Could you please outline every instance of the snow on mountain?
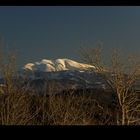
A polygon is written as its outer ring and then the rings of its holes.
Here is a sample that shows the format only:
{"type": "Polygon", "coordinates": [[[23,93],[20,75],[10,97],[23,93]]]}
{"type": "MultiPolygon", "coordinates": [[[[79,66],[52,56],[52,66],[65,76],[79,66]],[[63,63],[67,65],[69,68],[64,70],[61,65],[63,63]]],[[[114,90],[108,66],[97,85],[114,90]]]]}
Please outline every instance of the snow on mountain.
{"type": "MultiPolygon", "coordinates": [[[[40,80],[44,81],[49,80],[49,84],[51,80],[52,81],[54,82],[53,84],[58,82],[61,87],[62,88],[58,88],[62,90],[66,89],[70,89],[73,87],[78,88],[76,89],[87,88],[91,88],[96,89],[96,88],[100,89],[104,89],[107,87],[103,85],[106,85],[101,72],[100,74],[95,66],[94,66],[82,63],[79,63],[70,59],[62,58],[64,59],[60,59],[52,60],[42,59],[42,60],[37,62],[31,63],[26,64],[21,71],[21,77],[23,74],[23,78],[25,76],[29,78],[29,81],[31,81],[31,83],[39,83],[36,81],[40,81],[40,80]],[[88,71],[91,70],[92,68],[92,71],[88,71]]],[[[39,89],[40,85],[39,87],[40,84],[34,85],[35,89],[39,89]]]]}
{"type": "Polygon", "coordinates": [[[57,71],[73,70],[78,70],[80,71],[85,70],[92,69],[96,71],[96,70],[95,66],[90,65],[81,63],[79,63],[70,59],[63,58],[63,59],[50,60],[44,59],[38,62],[33,63],[29,63],[24,66],[23,69],[27,70],[36,71],[50,72],[57,71]]]}

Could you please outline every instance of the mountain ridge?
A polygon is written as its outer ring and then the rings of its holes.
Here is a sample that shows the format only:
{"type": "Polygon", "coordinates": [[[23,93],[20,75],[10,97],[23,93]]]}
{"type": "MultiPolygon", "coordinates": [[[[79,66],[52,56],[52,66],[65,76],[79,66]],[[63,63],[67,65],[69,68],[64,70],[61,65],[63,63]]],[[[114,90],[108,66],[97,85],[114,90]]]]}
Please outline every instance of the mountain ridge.
{"type": "Polygon", "coordinates": [[[49,72],[57,71],[72,70],[80,70],[78,71],[93,69],[95,71],[97,70],[96,67],[88,64],[76,62],[76,61],[66,58],[58,58],[60,59],[51,60],[47,59],[43,59],[40,61],[39,61],[32,63],[28,63],[23,66],[23,69],[25,70],[38,71],[36,70],[40,71],[49,72]]]}

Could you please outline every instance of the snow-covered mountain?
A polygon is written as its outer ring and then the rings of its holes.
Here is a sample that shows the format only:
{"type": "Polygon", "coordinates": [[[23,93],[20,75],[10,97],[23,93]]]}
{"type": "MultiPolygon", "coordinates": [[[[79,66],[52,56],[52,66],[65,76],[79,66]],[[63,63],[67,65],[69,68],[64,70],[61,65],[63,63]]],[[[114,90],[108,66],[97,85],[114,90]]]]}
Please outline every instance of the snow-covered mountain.
{"type": "Polygon", "coordinates": [[[96,67],[91,65],[80,63],[77,62],[70,59],[63,58],[63,59],[50,60],[44,59],[38,62],[30,63],[26,64],[23,68],[25,70],[37,71],[48,72],[62,71],[71,70],[76,70],[80,71],[87,70],[91,69],[96,71],[96,67]]]}
{"type": "Polygon", "coordinates": [[[98,68],[94,66],[77,62],[69,59],[64,58],[66,59],[62,59],[50,60],[44,59],[40,61],[26,64],[20,71],[19,69],[19,76],[23,82],[23,87],[25,87],[25,89],[29,89],[35,93],[43,94],[48,92],[45,91],[51,88],[48,86],[54,86],[50,89],[53,89],[52,94],[60,92],[64,90],[75,89],[90,89],[95,90],[99,89],[108,91],[111,90],[104,77],[106,73],[109,76],[113,76],[112,74],[107,71],[102,72],[98,72],[98,68]]]}
{"type": "Polygon", "coordinates": [[[96,67],[91,65],[86,64],[77,62],[70,59],[63,58],[63,59],[50,60],[44,59],[40,61],[26,64],[22,69],[22,74],[26,74],[27,78],[28,77],[31,84],[34,88],[32,89],[36,89],[41,91],[43,89],[44,85],[51,83],[53,80],[53,84],[55,83],[56,86],[54,87],[60,87],[56,89],[58,90],[70,89],[93,88],[105,89],[106,87],[105,82],[103,79],[103,75],[97,71],[96,67]],[[49,81],[50,82],[45,82],[45,81],[49,81]],[[38,84],[41,83],[43,84],[38,84]]]}

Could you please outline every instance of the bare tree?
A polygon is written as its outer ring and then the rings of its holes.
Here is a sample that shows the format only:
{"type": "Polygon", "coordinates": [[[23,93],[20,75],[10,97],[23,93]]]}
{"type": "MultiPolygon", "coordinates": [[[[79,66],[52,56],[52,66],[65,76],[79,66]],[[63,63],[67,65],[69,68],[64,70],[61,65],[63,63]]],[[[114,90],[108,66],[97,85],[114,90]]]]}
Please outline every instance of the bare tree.
{"type": "Polygon", "coordinates": [[[17,87],[16,84],[19,84],[19,80],[15,78],[17,78],[16,72],[17,74],[16,65],[16,56],[14,52],[10,51],[5,54],[3,50],[4,50],[5,44],[2,42],[0,45],[0,78],[4,81],[3,84],[3,93],[2,95],[0,91],[0,124],[5,125],[13,125],[28,124],[38,113],[38,111],[31,113],[30,110],[30,104],[31,100],[30,96],[27,95],[25,90],[21,87],[24,85],[21,85],[17,87]]]}
{"type": "Polygon", "coordinates": [[[139,115],[140,109],[140,102],[138,98],[138,95],[135,89],[134,90],[134,85],[139,78],[140,74],[140,64],[139,59],[136,59],[136,57],[132,55],[128,55],[128,56],[126,59],[126,61],[124,61],[124,56],[127,56],[125,55],[123,56],[123,60],[121,57],[121,53],[118,49],[114,49],[111,53],[110,61],[111,61],[110,65],[107,67],[107,71],[105,73],[104,69],[105,69],[102,63],[101,62],[101,48],[102,47],[98,46],[94,48],[86,48],[82,49],[81,54],[82,57],[85,62],[95,66],[98,70],[99,72],[103,73],[105,81],[106,81],[111,88],[115,95],[117,102],[117,107],[119,108],[117,114],[117,124],[122,124],[120,125],[139,123],[140,121],[139,115]]]}
{"type": "Polygon", "coordinates": [[[102,50],[103,45],[101,41],[99,41],[98,43],[97,41],[96,47],[92,48],[94,47],[85,47],[85,46],[83,43],[81,47],[80,46],[79,54],[81,58],[84,62],[94,66],[96,66],[98,72],[102,72],[103,71],[102,56],[101,52],[102,50]]]}

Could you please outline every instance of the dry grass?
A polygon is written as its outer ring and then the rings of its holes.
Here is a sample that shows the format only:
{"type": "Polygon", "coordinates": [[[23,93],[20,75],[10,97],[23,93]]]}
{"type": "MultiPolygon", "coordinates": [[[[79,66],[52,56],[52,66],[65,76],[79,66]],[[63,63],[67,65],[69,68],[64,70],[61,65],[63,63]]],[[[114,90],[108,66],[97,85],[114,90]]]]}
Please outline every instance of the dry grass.
{"type": "Polygon", "coordinates": [[[64,95],[54,96],[53,95],[47,96],[41,96],[31,95],[31,93],[21,94],[23,93],[19,93],[15,92],[17,93],[13,93],[6,95],[1,95],[0,101],[0,124],[5,125],[82,125],[109,124],[114,123],[112,122],[111,122],[113,118],[110,113],[108,108],[104,108],[104,106],[102,106],[95,100],[89,96],[81,95],[77,96],[73,95],[69,95],[63,96],[64,95]]]}

